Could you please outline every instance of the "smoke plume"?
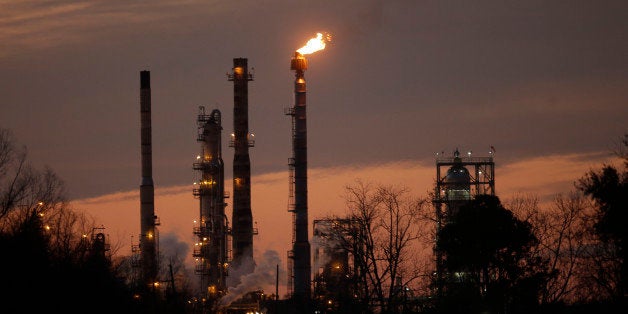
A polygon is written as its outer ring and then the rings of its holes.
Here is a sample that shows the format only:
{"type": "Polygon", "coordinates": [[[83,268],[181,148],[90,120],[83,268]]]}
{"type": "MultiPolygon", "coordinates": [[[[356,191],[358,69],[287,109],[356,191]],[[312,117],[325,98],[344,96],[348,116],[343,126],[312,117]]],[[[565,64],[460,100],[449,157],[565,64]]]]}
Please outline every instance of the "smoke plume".
{"type": "MultiPolygon", "coordinates": [[[[273,250],[268,250],[263,253],[261,262],[256,266],[254,272],[244,275],[239,276],[239,284],[233,287],[229,287],[226,295],[220,300],[220,306],[223,307],[229,306],[233,302],[247,293],[256,290],[262,289],[266,286],[274,285],[277,273],[276,272],[277,265],[280,265],[279,269],[283,269],[281,265],[281,260],[278,253],[273,250]]],[[[230,276],[238,276],[238,269],[230,270],[230,276]]],[[[242,267],[246,268],[250,265],[242,265],[242,267]]]]}
{"type": "Polygon", "coordinates": [[[183,258],[187,257],[190,249],[189,244],[179,239],[176,233],[172,232],[168,232],[160,237],[159,241],[160,251],[165,257],[170,258],[176,257],[177,258],[183,258]]]}

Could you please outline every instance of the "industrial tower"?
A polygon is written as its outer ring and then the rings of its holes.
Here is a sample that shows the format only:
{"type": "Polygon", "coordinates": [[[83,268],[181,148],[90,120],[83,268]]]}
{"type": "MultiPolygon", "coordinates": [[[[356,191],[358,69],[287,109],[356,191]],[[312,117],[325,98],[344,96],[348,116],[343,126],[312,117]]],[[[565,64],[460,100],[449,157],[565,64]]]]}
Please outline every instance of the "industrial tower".
{"type": "Polygon", "coordinates": [[[351,252],[342,244],[349,243],[355,235],[352,231],[358,228],[356,220],[349,218],[334,218],[330,219],[318,219],[313,221],[312,249],[313,253],[313,299],[322,301],[328,311],[341,312],[348,310],[346,301],[355,299],[354,294],[358,289],[355,279],[360,268],[357,264],[357,260],[352,255],[356,252],[351,252]]]}
{"type": "Polygon", "coordinates": [[[225,213],[225,198],[229,196],[225,194],[224,185],[224,167],[221,152],[221,135],[222,131],[221,120],[221,114],[219,110],[213,110],[210,115],[205,114],[205,109],[202,105],[197,119],[198,133],[197,141],[201,143],[201,152],[192,168],[200,172],[200,179],[192,193],[199,199],[200,209],[199,219],[196,223],[193,231],[197,238],[194,248],[193,255],[196,261],[196,267],[195,271],[200,277],[201,286],[203,297],[208,300],[214,300],[226,293],[226,281],[229,256],[227,236],[228,232],[228,222],[225,213]]]}
{"type": "MultiPolygon", "coordinates": [[[[437,223],[437,234],[444,225],[448,223],[453,215],[465,204],[477,196],[486,194],[491,195],[495,195],[495,165],[493,159],[493,152],[492,148],[488,157],[473,157],[471,151],[461,158],[460,153],[457,148],[452,157],[446,157],[441,154],[437,155],[436,162],[436,183],[433,202],[436,213],[437,223]],[[448,168],[446,172],[442,171],[446,168],[448,168]]],[[[436,283],[437,293],[441,295],[446,275],[443,270],[443,254],[435,248],[436,264],[436,283]]]]}
{"type": "MultiPolygon", "coordinates": [[[[254,147],[253,134],[249,133],[248,118],[248,82],[253,80],[253,74],[249,73],[246,58],[233,58],[233,72],[227,75],[229,81],[233,81],[234,91],[234,129],[230,143],[230,147],[234,147],[233,174],[233,204],[232,221],[233,267],[239,270],[239,274],[247,274],[253,272],[254,268],[253,255],[253,237],[254,233],[251,205],[251,191],[249,147],[254,147]]],[[[239,278],[233,278],[236,282],[239,278]]]]}
{"type": "Polygon", "coordinates": [[[140,188],[140,215],[141,233],[139,239],[140,262],[141,268],[141,281],[144,289],[158,285],[157,271],[158,267],[157,258],[158,254],[157,249],[157,237],[156,228],[158,221],[154,211],[154,188],[152,174],[151,105],[150,71],[140,71],[140,78],[141,135],[141,176],[142,176],[140,188]]]}
{"type": "Polygon", "coordinates": [[[306,113],[306,83],[304,77],[304,73],[307,68],[307,60],[300,52],[296,52],[291,61],[291,70],[295,70],[295,81],[294,85],[295,101],[294,106],[287,109],[286,114],[292,116],[292,134],[293,156],[289,161],[290,173],[290,196],[289,211],[293,213],[293,248],[288,253],[288,262],[292,264],[292,270],[289,265],[288,289],[292,289],[293,299],[301,301],[309,301],[311,296],[311,259],[310,245],[308,237],[308,200],[307,177],[307,136],[306,113]]]}

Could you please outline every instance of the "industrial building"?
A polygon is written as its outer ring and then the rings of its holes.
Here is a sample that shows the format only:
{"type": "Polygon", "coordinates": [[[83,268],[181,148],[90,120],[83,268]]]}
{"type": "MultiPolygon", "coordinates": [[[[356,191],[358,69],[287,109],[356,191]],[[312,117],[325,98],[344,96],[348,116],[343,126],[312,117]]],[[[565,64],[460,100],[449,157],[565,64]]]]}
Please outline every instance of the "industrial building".
{"type": "Polygon", "coordinates": [[[239,282],[240,276],[254,272],[253,247],[253,237],[257,232],[253,225],[251,205],[251,182],[249,148],[254,146],[254,135],[248,131],[248,82],[253,80],[253,74],[248,71],[247,58],[234,58],[232,72],[227,74],[227,78],[234,83],[234,129],[229,141],[229,146],[234,148],[233,175],[233,204],[231,228],[225,210],[227,205],[225,201],[229,196],[225,189],[224,165],[222,157],[222,125],[221,112],[215,109],[209,114],[205,114],[205,108],[201,106],[197,119],[198,133],[197,141],[201,144],[201,151],[192,167],[199,173],[199,180],[195,184],[193,195],[199,199],[199,217],[195,222],[193,231],[196,237],[193,254],[196,262],[195,272],[200,278],[202,307],[204,313],[216,305],[218,300],[227,293],[228,286],[236,286],[239,282]],[[236,272],[239,276],[229,276],[229,270],[236,272]]]}
{"type": "Polygon", "coordinates": [[[229,228],[225,210],[226,204],[225,199],[229,195],[225,193],[224,184],[224,166],[221,151],[221,138],[222,130],[220,110],[214,110],[209,114],[205,114],[205,108],[201,106],[197,120],[198,132],[197,140],[201,145],[201,151],[193,165],[193,169],[199,172],[199,181],[195,183],[194,196],[199,199],[199,217],[195,224],[193,231],[197,239],[194,245],[193,255],[196,262],[195,272],[200,276],[201,298],[207,301],[215,300],[223,295],[226,291],[226,280],[228,268],[229,256],[228,236],[229,228]]]}
{"type": "MultiPolygon", "coordinates": [[[[492,147],[489,156],[479,157],[473,156],[472,152],[468,152],[465,157],[461,155],[458,149],[454,150],[453,157],[447,157],[442,154],[437,154],[436,161],[436,183],[434,193],[434,197],[432,201],[435,209],[437,228],[437,234],[441,229],[462,206],[479,195],[495,195],[495,166],[493,158],[494,151],[492,147]]],[[[434,250],[436,262],[436,290],[437,295],[441,295],[444,285],[448,280],[448,274],[445,273],[443,264],[444,256],[436,247],[434,250]]]]}
{"type": "Polygon", "coordinates": [[[354,299],[353,294],[357,287],[354,279],[354,272],[359,268],[352,264],[356,261],[347,249],[349,243],[352,243],[351,236],[352,230],[356,230],[355,221],[347,218],[336,218],[334,219],[318,219],[313,221],[313,235],[312,239],[313,247],[313,265],[315,265],[313,280],[313,299],[318,306],[323,306],[325,312],[342,312],[351,308],[343,308],[343,306],[349,306],[354,299]]]}

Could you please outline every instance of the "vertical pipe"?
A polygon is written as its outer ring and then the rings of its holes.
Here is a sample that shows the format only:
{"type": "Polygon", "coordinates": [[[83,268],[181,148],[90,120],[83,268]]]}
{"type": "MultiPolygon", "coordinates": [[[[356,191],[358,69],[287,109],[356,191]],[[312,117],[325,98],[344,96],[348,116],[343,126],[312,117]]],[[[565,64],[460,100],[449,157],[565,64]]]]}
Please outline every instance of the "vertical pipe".
{"type": "Polygon", "coordinates": [[[233,146],[235,150],[233,165],[233,201],[232,224],[233,256],[233,267],[239,269],[241,274],[251,273],[254,267],[253,258],[253,226],[251,204],[251,191],[249,147],[253,140],[249,138],[248,115],[248,81],[254,80],[248,71],[247,58],[233,58],[233,73],[228,78],[234,82],[234,125],[233,146]]]}
{"type": "Polygon", "coordinates": [[[275,291],[275,301],[278,301],[279,294],[278,294],[279,276],[279,264],[277,264],[276,267],[276,274],[275,291]]]}
{"type": "Polygon", "coordinates": [[[294,210],[295,220],[295,241],[293,244],[294,261],[293,265],[294,283],[294,298],[297,300],[309,301],[311,294],[311,276],[310,245],[308,237],[308,200],[307,177],[307,136],[306,113],[306,83],[304,77],[304,72],[307,68],[307,60],[299,53],[295,51],[295,55],[291,61],[291,69],[295,71],[295,78],[294,89],[295,95],[294,114],[293,116],[295,128],[293,136],[294,171],[295,175],[294,187],[295,195],[295,206],[294,210]]]}
{"type": "Polygon", "coordinates": [[[141,176],[142,176],[140,188],[140,221],[141,225],[140,244],[142,275],[142,281],[146,288],[153,285],[157,278],[156,243],[154,206],[154,188],[152,174],[151,112],[150,71],[140,71],[140,79],[141,135],[141,176]]]}

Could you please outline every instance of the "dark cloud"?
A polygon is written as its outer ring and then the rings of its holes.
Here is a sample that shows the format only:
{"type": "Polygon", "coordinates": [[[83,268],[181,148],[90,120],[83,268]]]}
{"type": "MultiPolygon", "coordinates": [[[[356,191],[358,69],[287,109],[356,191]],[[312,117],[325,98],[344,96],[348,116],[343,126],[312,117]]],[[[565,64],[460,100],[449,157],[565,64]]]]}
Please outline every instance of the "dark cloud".
{"type": "MultiPolygon", "coordinates": [[[[139,70],[151,69],[153,101],[154,174],[156,186],[190,183],[195,180],[191,165],[197,152],[195,117],[199,105],[222,110],[225,135],[231,131],[232,87],[225,77],[234,57],[248,57],[256,78],[250,85],[250,126],[258,140],[251,153],[254,174],[285,169],[290,152],[290,120],[283,115],[283,108],[292,104],[292,78],[289,68],[290,53],[320,29],[334,34],[334,43],[324,52],[311,56],[308,73],[309,164],[319,167],[431,158],[433,152],[463,146],[476,150],[495,145],[503,161],[546,154],[608,150],[609,145],[625,131],[628,114],[627,35],[628,6],[625,1],[536,1],[514,2],[492,1],[245,1],[234,2],[214,1],[159,1],[143,2],[113,1],[21,2],[0,4],[0,125],[12,129],[19,141],[26,144],[33,160],[51,165],[67,182],[73,197],[84,197],[132,189],[139,185],[139,70]]],[[[225,169],[230,169],[231,150],[224,146],[225,169]]]]}

